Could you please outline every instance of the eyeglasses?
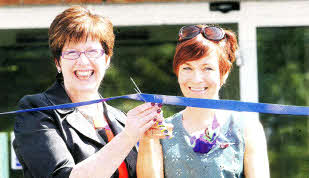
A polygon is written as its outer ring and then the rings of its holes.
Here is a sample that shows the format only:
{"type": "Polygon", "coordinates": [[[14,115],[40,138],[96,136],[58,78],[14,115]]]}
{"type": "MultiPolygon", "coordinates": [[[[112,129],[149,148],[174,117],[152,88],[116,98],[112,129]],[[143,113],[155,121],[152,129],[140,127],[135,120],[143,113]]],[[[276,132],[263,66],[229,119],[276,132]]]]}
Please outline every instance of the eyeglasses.
{"type": "Polygon", "coordinates": [[[87,50],[82,52],[81,51],[71,50],[62,52],[62,53],[61,57],[65,59],[71,60],[75,60],[79,58],[82,53],[84,53],[87,58],[91,59],[95,59],[101,57],[104,53],[105,51],[102,49],[89,49],[91,50],[87,50]]]}
{"type": "Polygon", "coordinates": [[[199,27],[195,25],[191,25],[189,26],[185,26],[181,28],[178,35],[179,35],[179,42],[182,42],[186,40],[191,39],[198,35],[198,34],[202,33],[205,38],[209,40],[218,41],[222,40],[225,36],[225,33],[223,29],[218,27],[213,26],[199,27]]]}

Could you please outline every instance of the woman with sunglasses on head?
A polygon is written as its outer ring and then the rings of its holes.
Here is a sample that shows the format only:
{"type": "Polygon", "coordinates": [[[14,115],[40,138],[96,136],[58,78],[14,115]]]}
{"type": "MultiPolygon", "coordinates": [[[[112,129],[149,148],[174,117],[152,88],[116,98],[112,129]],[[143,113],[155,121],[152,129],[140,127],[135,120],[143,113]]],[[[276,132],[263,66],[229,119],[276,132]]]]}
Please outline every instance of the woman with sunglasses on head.
{"type": "MultiPolygon", "coordinates": [[[[169,178],[182,177],[184,178],[189,177],[193,178],[202,177],[261,177],[265,178],[269,177],[269,170],[266,141],[263,127],[259,121],[248,118],[243,118],[240,113],[223,110],[219,110],[200,108],[186,107],[184,110],[167,119],[166,122],[173,124],[173,138],[161,140],[163,153],[164,177],[169,178]]],[[[192,26],[186,26],[180,29],[179,38],[174,57],[173,66],[174,71],[177,76],[181,91],[185,97],[209,99],[219,99],[219,91],[226,81],[231,69],[232,65],[235,60],[235,54],[238,46],[235,34],[229,30],[224,30],[218,27],[201,25],[196,25],[192,26]]],[[[152,145],[143,142],[143,147],[148,148],[138,157],[144,157],[155,160],[156,164],[162,164],[161,146],[159,140],[154,140],[152,145]],[[146,152],[152,152],[151,156],[146,152]]],[[[161,170],[153,164],[147,167],[142,167],[139,159],[137,164],[139,169],[143,170],[145,175],[153,175],[152,171],[158,172],[161,170]]],[[[163,177],[163,174],[157,173],[159,176],[163,177]]]]}
{"type": "MultiPolygon", "coordinates": [[[[135,146],[146,130],[162,119],[160,112],[160,106],[149,103],[143,104],[129,111],[126,116],[121,112],[104,102],[75,108],[28,112],[16,116],[14,148],[18,158],[23,167],[24,177],[57,177],[62,178],[66,177],[83,178],[108,177],[121,178],[136,177],[136,167],[137,151],[135,146]]],[[[79,6],[74,6],[65,10],[54,19],[49,30],[49,45],[58,71],[57,80],[49,89],[42,93],[24,96],[18,104],[21,109],[33,108],[94,100],[102,98],[98,91],[113,54],[114,36],[112,23],[106,18],[79,6]]]]}

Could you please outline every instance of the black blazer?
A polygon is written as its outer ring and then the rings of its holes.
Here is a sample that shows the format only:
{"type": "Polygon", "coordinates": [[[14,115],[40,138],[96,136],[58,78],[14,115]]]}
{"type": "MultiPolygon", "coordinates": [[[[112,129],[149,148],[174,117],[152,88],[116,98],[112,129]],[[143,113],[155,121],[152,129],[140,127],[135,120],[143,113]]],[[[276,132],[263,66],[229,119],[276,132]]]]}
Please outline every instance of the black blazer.
{"type": "MultiPolygon", "coordinates": [[[[55,177],[64,178],[69,176],[73,166],[87,158],[102,148],[106,144],[107,140],[104,136],[105,142],[100,141],[93,127],[75,107],[68,109],[61,109],[21,113],[16,116],[16,121],[14,130],[15,138],[13,145],[17,156],[23,167],[24,177],[55,177]]],[[[58,80],[49,89],[42,93],[38,94],[25,96],[20,100],[19,105],[20,109],[34,108],[60,104],[71,103],[70,99],[58,80]]],[[[104,113],[113,132],[116,135],[122,131],[124,126],[124,121],[126,117],[122,112],[104,103],[103,102],[104,113]]],[[[128,167],[129,177],[136,177],[136,169],[137,151],[135,146],[126,158],[125,161],[128,167]]],[[[118,169],[112,177],[118,178],[118,169]]]]}

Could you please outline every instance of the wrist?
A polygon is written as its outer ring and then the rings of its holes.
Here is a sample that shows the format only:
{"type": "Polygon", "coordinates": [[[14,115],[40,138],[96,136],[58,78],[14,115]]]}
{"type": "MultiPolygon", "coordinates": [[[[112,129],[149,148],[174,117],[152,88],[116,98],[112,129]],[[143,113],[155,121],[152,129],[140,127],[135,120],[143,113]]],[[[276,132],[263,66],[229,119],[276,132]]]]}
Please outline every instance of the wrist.
{"type": "Polygon", "coordinates": [[[124,133],[122,134],[126,137],[126,141],[127,140],[131,143],[135,145],[137,143],[138,139],[138,138],[135,137],[129,133],[124,129],[122,133],[124,133]]]}
{"type": "Polygon", "coordinates": [[[151,137],[145,136],[141,138],[139,142],[141,143],[139,144],[144,144],[142,143],[149,144],[160,143],[160,139],[158,138],[151,137]]]}

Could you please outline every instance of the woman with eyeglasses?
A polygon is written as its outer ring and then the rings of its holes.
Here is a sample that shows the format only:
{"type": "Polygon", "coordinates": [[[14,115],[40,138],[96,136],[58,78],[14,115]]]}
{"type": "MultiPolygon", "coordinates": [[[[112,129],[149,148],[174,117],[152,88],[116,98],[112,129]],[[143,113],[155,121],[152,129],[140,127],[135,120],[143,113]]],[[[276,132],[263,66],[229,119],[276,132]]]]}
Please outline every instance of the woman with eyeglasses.
{"type": "MultiPolygon", "coordinates": [[[[40,111],[18,114],[16,118],[14,147],[17,156],[23,167],[24,177],[57,177],[62,178],[66,177],[83,178],[107,177],[120,178],[136,177],[136,168],[137,150],[135,146],[144,133],[157,122],[162,120],[160,106],[150,103],[143,104],[129,111],[126,116],[121,112],[104,102],[75,108],[40,111]]],[[[49,29],[49,44],[58,73],[56,82],[43,93],[24,96],[19,103],[19,108],[25,109],[100,99],[101,97],[98,91],[113,54],[114,36],[112,23],[106,18],[79,6],[74,6],[65,10],[54,19],[49,29]]]]}
{"type": "MultiPolygon", "coordinates": [[[[189,177],[192,178],[209,177],[213,178],[220,177],[261,177],[265,178],[269,177],[269,165],[268,161],[266,140],[263,128],[259,120],[254,120],[250,118],[245,118],[239,113],[223,110],[218,110],[201,108],[187,107],[184,110],[165,120],[174,125],[173,138],[159,141],[152,138],[152,146],[146,140],[139,144],[144,147],[142,152],[140,148],[137,166],[146,175],[154,175],[154,172],[159,172],[157,177],[173,178],[178,177],[185,178],[189,177]],[[143,158],[153,160],[148,167],[142,166],[142,162],[143,158]],[[160,172],[161,170],[159,165],[163,166],[164,174],[160,172]],[[162,145],[163,157],[162,156],[160,141],[162,145]]],[[[235,54],[238,47],[236,36],[232,31],[213,26],[199,25],[194,25],[181,28],[179,32],[179,38],[174,57],[173,66],[174,72],[178,78],[179,85],[184,97],[210,99],[219,99],[219,91],[226,81],[231,69],[232,65],[235,60],[235,54]]]]}

